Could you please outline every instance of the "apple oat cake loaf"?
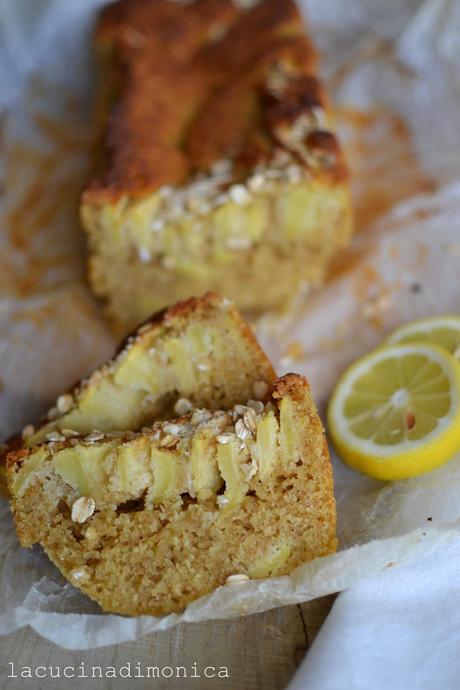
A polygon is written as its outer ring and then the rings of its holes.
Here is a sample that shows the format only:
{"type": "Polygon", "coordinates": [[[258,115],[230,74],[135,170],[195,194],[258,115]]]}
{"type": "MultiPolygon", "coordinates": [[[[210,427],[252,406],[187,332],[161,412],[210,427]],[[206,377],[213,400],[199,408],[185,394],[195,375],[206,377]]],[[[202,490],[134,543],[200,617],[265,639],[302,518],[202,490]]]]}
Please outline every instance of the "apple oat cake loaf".
{"type": "Polygon", "coordinates": [[[103,610],[129,615],[161,615],[182,610],[190,602],[234,578],[261,578],[286,574],[307,560],[332,552],[336,547],[335,516],[331,466],[323,429],[310,395],[309,383],[299,375],[289,374],[275,381],[265,402],[251,400],[220,410],[194,409],[174,420],[159,421],[137,433],[112,433],[55,439],[9,454],[7,472],[16,527],[22,545],[42,544],[47,554],[68,580],[100,604],[103,610]]]}
{"type": "Polygon", "coordinates": [[[233,304],[209,292],[201,298],[191,298],[153,315],[122,343],[115,357],[77,385],[70,392],[60,396],[42,424],[36,430],[31,424],[25,427],[21,438],[16,437],[6,446],[3,454],[22,445],[30,446],[45,440],[54,441],[75,435],[125,430],[137,431],[154,420],[185,412],[187,407],[206,407],[212,410],[226,408],[251,398],[263,400],[275,377],[271,364],[259,346],[252,332],[233,304]]]}
{"type": "Polygon", "coordinates": [[[304,284],[320,283],[330,258],[351,238],[351,215],[347,173],[324,90],[318,80],[315,54],[293,0],[261,0],[248,10],[233,0],[195,0],[184,4],[167,0],[121,0],[101,11],[96,33],[96,47],[101,70],[97,115],[103,130],[94,177],[82,195],[81,214],[89,246],[89,276],[94,292],[106,302],[107,312],[119,330],[125,330],[165,304],[211,288],[235,300],[241,308],[256,310],[281,306],[304,284]]]}

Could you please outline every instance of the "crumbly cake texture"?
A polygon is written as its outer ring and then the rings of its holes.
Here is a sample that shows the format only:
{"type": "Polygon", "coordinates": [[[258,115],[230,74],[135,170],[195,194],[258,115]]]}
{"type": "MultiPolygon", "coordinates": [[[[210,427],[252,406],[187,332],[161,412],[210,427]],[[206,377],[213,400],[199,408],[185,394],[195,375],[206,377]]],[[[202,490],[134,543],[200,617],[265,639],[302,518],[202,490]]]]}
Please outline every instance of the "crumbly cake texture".
{"type": "Polygon", "coordinates": [[[96,176],[83,193],[81,208],[82,222],[88,236],[90,281],[95,293],[105,300],[108,314],[121,332],[165,304],[212,288],[235,300],[240,307],[257,310],[283,305],[304,283],[320,283],[329,260],[351,236],[351,210],[346,168],[335,134],[328,101],[316,74],[316,58],[293,0],[262,0],[248,10],[229,0],[195,0],[187,4],[164,0],[121,0],[102,11],[95,36],[101,72],[96,115],[103,131],[96,176]]]}
{"type": "Polygon", "coordinates": [[[207,294],[178,303],[152,316],[123,341],[114,358],[100,367],[92,375],[80,382],[69,392],[61,395],[38,429],[29,424],[22,430],[22,437],[14,437],[4,448],[3,456],[23,445],[30,446],[45,440],[61,440],[75,435],[127,430],[136,431],[157,419],[170,417],[180,410],[180,400],[186,399],[192,407],[206,407],[212,410],[227,408],[237,403],[251,398],[263,400],[276,375],[268,359],[259,346],[252,332],[233,304],[212,293],[207,294]]]}
{"type": "Polygon", "coordinates": [[[48,442],[9,454],[7,473],[17,531],[22,545],[42,544],[47,554],[68,580],[100,604],[103,610],[128,615],[161,615],[182,610],[188,603],[226,583],[286,574],[307,560],[333,552],[336,545],[332,472],[324,432],[311,397],[308,381],[299,375],[289,374],[276,380],[265,403],[251,400],[223,411],[193,410],[172,421],[157,422],[139,433],[103,434],[48,442]]]}

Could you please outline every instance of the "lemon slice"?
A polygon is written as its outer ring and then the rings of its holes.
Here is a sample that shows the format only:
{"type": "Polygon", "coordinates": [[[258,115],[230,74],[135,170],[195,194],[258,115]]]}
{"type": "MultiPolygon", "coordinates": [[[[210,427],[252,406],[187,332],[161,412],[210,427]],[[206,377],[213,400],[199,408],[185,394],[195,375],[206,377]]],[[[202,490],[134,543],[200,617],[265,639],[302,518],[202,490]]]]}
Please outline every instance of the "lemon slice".
{"type": "Polygon", "coordinates": [[[428,342],[436,344],[443,347],[453,354],[460,361],[460,316],[450,315],[446,315],[413,321],[404,325],[393,332],[385,341],[388,344],[420,342],[428,342]]]}
{"type": "Polygon", "coordinates": [[[345,372],[339,381],[329,404],[328,420],[333,442],[344,460],[355,469],[379,479],[392,480],[409,478],[431,470],[449,460],[460,448],[460,364],[444,349],[433,345],[413,343],[379,348],[358,361],[345,372]]]}

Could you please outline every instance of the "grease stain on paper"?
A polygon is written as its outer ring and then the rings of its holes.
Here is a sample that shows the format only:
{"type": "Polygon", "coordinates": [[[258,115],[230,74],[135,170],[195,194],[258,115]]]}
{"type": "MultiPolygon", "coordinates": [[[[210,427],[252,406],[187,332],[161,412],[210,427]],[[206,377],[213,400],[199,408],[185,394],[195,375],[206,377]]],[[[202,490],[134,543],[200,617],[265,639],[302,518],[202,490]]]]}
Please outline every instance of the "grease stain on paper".
{"type": "Polygon", "coordinates": [[[419,194],[433,194],[436,190],[436,183],[422,171],[414,146],[409,128],[400,115],[383,107],[366,111],[343,106],[336,109],[336,117],[340,136],[350,170],[354,211],[355,237],[350,248],[340,253],[331,263],[328,275],[328,281],[335,281],[352,272],[363,263],[365,259],[376,245],[373,229],[376,222],[397,204],[419,194]]]}
{"type": "MultiPolygon", "coordinates": [[[[20,106],[26,115],[28,129],[34,133],[33,137],[21,138],[15,132],[3,138],[3,154],[5,162],[4,188],[8,193],[2,219],[5,228],[4,241],[0,249],[1,287],[3,293],[24,297],[84,278],[84,243],[78,220],[78,204],[80,192],[88,172],[92,133],[88,123],[84,104],[77,101],[74,96],[45,83],[35,77],[31,79],[28,89],[20,106]],[[46,113],[46,104],[49,97],[59,104],[59,115],[51,116],[46,113]]],[[[14,111],[4,117],[15,117],[14,111]]]]}
{"type": "Polygon", "coordinates": [[[406,123],[400,115],[384,107],[365,111],[347,107],[340,107],[335,110],[340,137],[351,172],[352,188],[355,216],[355,229],[357,233],[363,232],[380,217],[399,202],[421,193],[433,193],[436,189],[436,183],[421,170],[410,131],[406,123]]]}

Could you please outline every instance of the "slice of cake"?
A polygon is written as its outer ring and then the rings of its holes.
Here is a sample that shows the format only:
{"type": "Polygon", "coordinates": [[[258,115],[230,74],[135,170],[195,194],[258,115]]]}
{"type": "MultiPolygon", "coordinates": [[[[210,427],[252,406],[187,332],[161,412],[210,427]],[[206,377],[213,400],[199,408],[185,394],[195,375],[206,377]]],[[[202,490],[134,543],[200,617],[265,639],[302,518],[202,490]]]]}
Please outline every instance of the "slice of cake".
{"type": "Polygon", "coordinates": [[[97,100],[97,117],[104,131],[98,153],[98,167],[82,198],[81,216],[89,241],[89,276],[94,292],[105,301],[108,313],[120,331],[125,330],[165,304],[211,288],[235,300],[240,307],[257,310],[282,305],[294,295],[301,284],[320,282],[331,257],[351,238],[351,213],[347,174],[325,94],[318,79],[315,52],[305,33],[302,21],[293,0],[262,0],[249,10],[230,0],[195,0],[184,4],[167,0],[122,0],[102,10],[96,33],[96,49],[101,68],[97,100]]]}
{"type": "Polygon", "coordinates": [[[209,292],[204,297],[188,299],[154,315],[125,340],[114,359],[106,363],[68,393],[60,396],[42,424],[36,429],[29,424],[22,432],[22,438],[14,438],[4,449],[4,453],[23,445],[30,446],[45,440],[62,440],[75,435],[125,430],[136,431],[159,418],[166,418],[183,413],[192,408],[204,406],[211,410],[224,409],[250,398],[264,400],[275,376],[271,363],[262,351],[249,327],[232,304],[209,292]]]}
{"type": "MultiPolygon", "coordinates": [[[[194,409],[174,420],[159,421],[138,433],[101,433],[49,441],[8,455],[8,479],[17,531],[22,545],[42,544],[47,554],[68,580],[100,604],[103,610],[129,615],[161,615],[182,610],[188,603],[224,584],[230,576],[260,578],[286,574],[305,561],[334,551],[336,544],[332,471],[323,429],[310,395],[309,383],[299,375],[289,374],[275,381],[265,402],[251,400],[220,410],[194,409]]],[[[220,372],[222,383],[229,384],[228,373],[220,372]]]]}
{"type": "Polygon", "coordinates": [[[114,359],[97,370],[87,379],[78,384],[71,392],[59,397],[54,408],[48,414],[48,421],[36,431],[31,429],[25,440],[27,446],[46,439],[57,440],[59,435],[72,436],[75,432],[84,434],[117,430],[136,431],[160,417],[169,417],[195,407],[205,406],[212,410],[226,408],[249,398],[264,399],[275,376],[270,362],[259,346],[252,332],[233,304],[212,293],[208,293],[203,297],[186,300],[154,315],[125,340],[114,359]]]}

